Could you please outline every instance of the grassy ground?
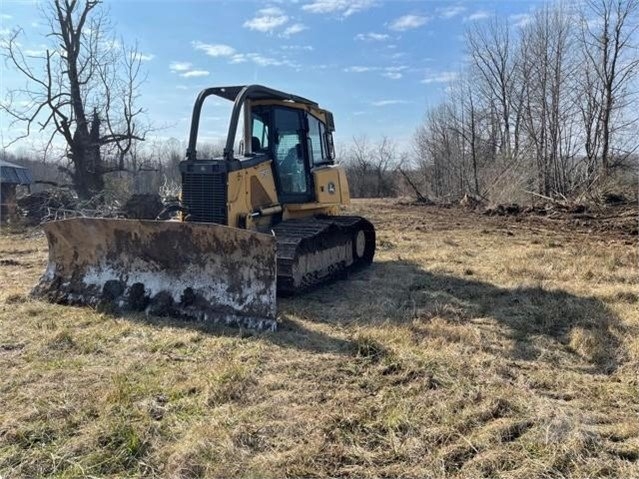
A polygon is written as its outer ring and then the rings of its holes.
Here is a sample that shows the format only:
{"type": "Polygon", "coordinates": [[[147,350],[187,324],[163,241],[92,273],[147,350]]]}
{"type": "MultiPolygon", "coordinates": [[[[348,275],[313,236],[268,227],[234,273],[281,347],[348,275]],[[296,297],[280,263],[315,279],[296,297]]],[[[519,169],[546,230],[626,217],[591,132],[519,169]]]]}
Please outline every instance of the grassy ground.
{"type": "Polygon", "coordinates": [[[639,477],[639,277],[636,239],[550,222],[483,217],[455,209],[408,206],[391,201],[357,202],[352,209],[372,219],[378,230],[378,254],[372,267],[299,298],[280,300],[281,327],[277,333],[259,333],[141,316],[113,317],[85,309],[60,306],[29,300],[26,295],[45,267],[46,241],[37,231],[2,231],[0,244],[0,476],[213,477],[639,477]]]}

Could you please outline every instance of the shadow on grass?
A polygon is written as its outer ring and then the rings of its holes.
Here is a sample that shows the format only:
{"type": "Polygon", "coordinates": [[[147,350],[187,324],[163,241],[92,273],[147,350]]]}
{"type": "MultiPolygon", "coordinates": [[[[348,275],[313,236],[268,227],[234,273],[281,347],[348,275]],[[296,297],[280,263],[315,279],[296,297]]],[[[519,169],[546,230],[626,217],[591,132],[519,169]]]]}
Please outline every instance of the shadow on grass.
{"type": "Polygon", "coordinates": [[[508,353],[513,359],[554,361],[551,357],[544,358],[540,349],[535,344],[535,338],[544,337],[558,343],[563,350],[577,355],[592,365],[594,372],[611,373],[617,368],[624,355],[623,347],[618,338],[628,329],[610,308],[598,298],[577,296],[562,290],[552,290],[539,287],[506,288],[473,279],[469,276],[465,278],[425,271],[417,264],[405,261],[376,262],[368,269],[352,275],[348,281],[341,281],[313,292],[291,304],[293,310],[301,308],[309,318],[321,321],[357,324],[394,323],[413,327],[437,317],[454,324],[462,324],[477,320],[482,323],[491,318],[506,327],[507,336],[515,344],[508,353]],[[331,304],[332,316],[317,314],[326,303],[331,304]]]}
{"type": "Polygon", "coordinates": [[[554,361],[553,357],[543,356],[535,338],[544,337],[558,343],[562,349],[576,355],[591,364],[595,372],[610,373],[616,370],[625,353],[618,338],[628,329],[603,302],[593,297],[582,297],[560,290],[550,290],[539,287],[506,288],[478,280],[425,271],[417,264],[405,261],[376,262],[370,267],[353,274],[347,279],[334,282],[297,297],[279,300],[279,315],[281,319],[277,332],[264,332],[223,326],[219,324],[141,315],[123,315],[125,319],[158,326],[168,326],[200,331],[207,334],[230,337],[254,337],[269,341],[279,346],[319,353],[353,354],[357,347],[353,340],[336,337],[305,325],[304,321],[290,319],[295,316],[323,323],[342,326],[355,325],[395,324],[413,328],[428,324],[433,318],[441,318],[451,323],[460,325],[492,318],[505,327],[507,338],[512,340],[513,347],[508,351],[501,347],[497,354],[509,354],[513,359],[554,361]]]}
{"type": "Polygon", "coordinates": [[[349,354],[354,350],[351,341],[331,336],[327,334],[304,327],[299,321],[295,321],[285,316],[280,318],[277,331],[261,331],[222,325],[217,323],[178,319],[167,317],[149,316],[141,314],[124,314],[117,317],[158,327],[166,326],[177,328],[182,328],[215,336],[233,338],[258,338],[266,340],[280,347],[294,348],[317,353],[328,353],[349,354]]]}

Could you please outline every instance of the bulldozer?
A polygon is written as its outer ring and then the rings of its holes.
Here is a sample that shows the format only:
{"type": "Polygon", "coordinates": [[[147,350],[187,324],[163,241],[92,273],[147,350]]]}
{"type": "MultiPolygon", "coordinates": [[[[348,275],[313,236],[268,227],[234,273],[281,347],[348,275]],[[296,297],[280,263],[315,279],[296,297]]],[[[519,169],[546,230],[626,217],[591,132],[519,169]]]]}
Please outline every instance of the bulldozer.
{"type": "Polygon", "coordinates": [[[180,162],[181,192],[178,220],[145,220],[90,218],[71,218],[43,224],[49,248],[47,269],[33,290],[33,295],[56,303],[90,306],[115,311],[134,311],[271,330],[277,327],[276,296],[300,293],[345,274],[350,270],[371,263],[375,252],[375,231],[372,223],[362,217],[339,215],[350,200],[348,183],[343,167],[335,163],[333,135],[335,127],[332,113],[311,100],[260,85],[210,87],[200,92],[194,104],[185,161],[180,162]],[[233,102],[223,156],[201,159],[196,150],[202,108],[206,99],[213,96],[233,102]]]}

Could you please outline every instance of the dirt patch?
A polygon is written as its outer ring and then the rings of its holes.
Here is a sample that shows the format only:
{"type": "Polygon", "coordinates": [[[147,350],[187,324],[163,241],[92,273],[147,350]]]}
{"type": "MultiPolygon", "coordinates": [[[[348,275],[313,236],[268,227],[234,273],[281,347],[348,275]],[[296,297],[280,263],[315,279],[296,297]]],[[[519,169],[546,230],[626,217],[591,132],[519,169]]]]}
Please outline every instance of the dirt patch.
{"type": "MultiPolygon", "coordinates": [[[[624,202],[599,205],[571,204],[564,206],[549,204],[528,205],[510,204],[500,204],[483,208],[480,203],[474,203],[474,208],[468,200],[459,205],[419,205],[418,203],[401,200],[394,203],[397,209],[411,215],[419,215],[419,211],[428,211],[429,220],[440,217],[449,218],[453,216],[462,224],[475,225],[482,220],[476,216],[484,216],[486,224],[519,229],[548,229],[565,233],[576,232],[625,241],[637,241],[639,234],[639,205],[624,202]]],[[[414,227],[419,230],[433,229],[418,222],[414,227]]]]}
{"type": "Polygon", "coordinates": [[[638,235],[639,217],[639,206],[620,203],[602,206],[591,206],[580,204],[574,204],[562,209],[551,205],[521,207],[517,205],[501,205],[488,209],[483,213],[489,216],[514,217],[519,221],[533,225],[551,225],[565,231],[572,230],[623,239],[630,239],[638,235]]]}

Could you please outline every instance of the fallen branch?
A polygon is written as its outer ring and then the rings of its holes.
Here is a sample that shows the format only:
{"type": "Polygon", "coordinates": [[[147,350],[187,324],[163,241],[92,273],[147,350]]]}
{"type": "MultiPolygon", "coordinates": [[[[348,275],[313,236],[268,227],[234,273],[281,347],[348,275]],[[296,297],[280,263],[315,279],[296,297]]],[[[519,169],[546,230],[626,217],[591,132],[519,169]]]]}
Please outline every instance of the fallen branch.
{"type": "Polygon", "coordinates": [[[44,180],[36,180],[32,183],[37,184],[41,184],[46,185],[53,186],[57,188],[71,188],[74,186],[70,184],[60,184],[54,181],[44,180]]]}
{"type": "Polygon", "coordinates": [[[400,168],[398,168],[398,169],[403,176],[414,191],[416,195],[418,202],[426,204],[433,204],[433,202],[428,198],[422,194],[406,173],[400,168]]]}
{"type": "Polygon", "coordinates": [[[561,204],[561,202],[555,199],[538,193],[531,191],[527,190],[523,190],[524,192],[540,198],[544,199],[553,203],[561,204]]]}

